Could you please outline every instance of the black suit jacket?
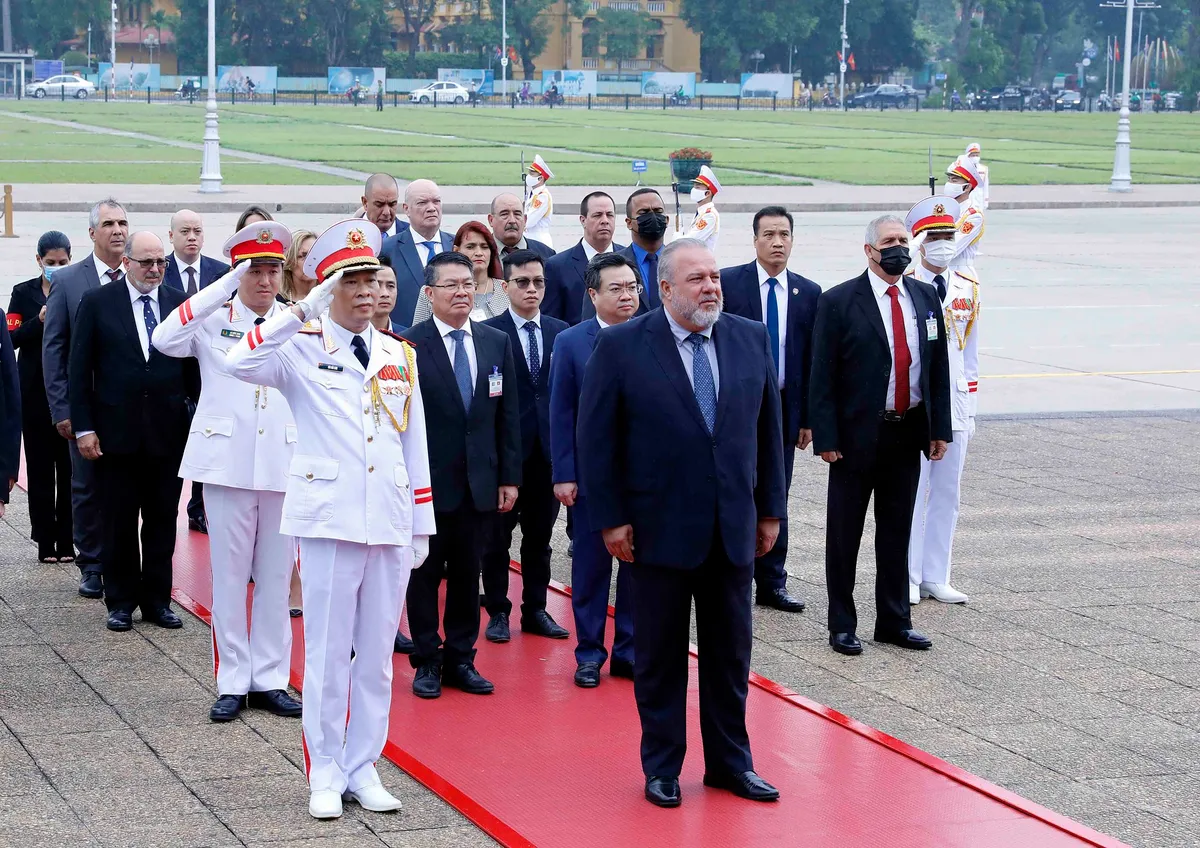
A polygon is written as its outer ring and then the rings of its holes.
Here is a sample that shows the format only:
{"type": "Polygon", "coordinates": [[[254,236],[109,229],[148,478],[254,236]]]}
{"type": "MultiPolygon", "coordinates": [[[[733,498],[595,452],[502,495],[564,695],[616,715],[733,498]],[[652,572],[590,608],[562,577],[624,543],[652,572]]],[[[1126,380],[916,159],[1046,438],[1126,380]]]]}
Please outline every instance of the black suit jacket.
{"type": "MultiPolygon", "coordinates": [[[[580,322],[585,303],[591,305],[586,292],[585,277],[588,261],[582,239],[576,245],[549,258],[545,264],[546,294],[541,307],[542,313],[565,321],[572,326],[580,322]]],[[[619,252],[626,248],[614,242],[610,249],[619,252]]]]}
{"type": "MultiPolygon", "coordinates": [[[[143,356],[127,283],[112,283],[86,294],[81,302],[72,341],[70,360],[70,416],[74,431],[96,431],[102,452],[109,454],[145,454],[176,459],[181,458],[188,433],[190,407],[199,396],[199,369],[195,358],[175,359],[152,349],[148,360],[143,356]]],[[[158,295],[160,316],[165,316],[187,299],[181,291],[160,285],[158,295]]]]}
{"type": "Polygon", "coordinates": [[[48,299],[42,290],[42,280],[40,276],[17,284],[13,289],[7,314],[7,324],[14,347],[20,353],[17,362],[23,414],[30,422],[40,425],[51,423],[43,377],[42,344],[45,326],[39,314],[48,299]]]}
{"type": "Polygon", "coordinates": [[[0,328],[0,502],[7,503],[10,491],[9,482],[19,476],[22,417],[21,396],[15,351],[6,325],[0,328]]]}
{"type": "Polygon", "coordinates": [[[68,367],[72,335],[81,299],[84,293],[101,287],[94,254],[90,252],[84,259],[56,273],[47,302],[47,312],[44,324],[42,352],[44,385],[53,423],[69,419],[71,414],[68,396],[68,367]]]}
{"type": "Polygon", "coordinates": [[[582,496],[587,498],[592,525],[603,529],[632,524],[635,561],[680,569],[696,569],[707,559],[718,532],[728,559],[738,567],[753,567],[758,518],[784,517],[786,504],[779,393],[764,326],[735,315],[723,315],[713,329],[719,381],[714,433],[708,431],[663,309],[659,308],[642,317],[602,330],[586,368],[579,410],[577,471],[582,496]]]}
{"type": "MultiPolygon", "coordinates": [[[[198,282],[199,289],[203,289],[229,271],[230,266],[220,261],[201,255],[200,262],[200,278],[198,282]]],[[[168,258],[168,263],[162,283],[181,291],[185,291],[185,286],[174,252],[168,258]]]]}
{"type": "MultiPolygon", "coordinates": [[[[414,238],[414,232],[409,227],[384,240],[379,256],[388,256],[397,278],[396,301],[390,316],[394,322],[407,326],[412,325],[415,308],[419,294],[424,284],[424,270],[414,238]]],[[[440,231],[440,237],[443,251],[452,251],[454,235],[440,231]]]]}
{"type": "Polygon", "coordinates": [[[528,459],[537,447],[547,462],[551,461],[550,436],[550,369],[552,352],[557,334],[569,328],[566,323],[547,315],[541,315],[541,343],[539,376],[536,384],[532,379],[524,353],[521,338],[521,331],[514,322],[511,311],[506,309],[503,313],[482,323],[507,333],[514,358],[517,395],[520,411],[521,453],[523,461],[528,459]]]}
{"type": "MultiPolygon", "coordinates": [[[[787,323],[784,356],[784,388],[786,396],[783,411],[784,440],[794,445],[799,441],[799,430],[809,428],[809,379],[811,370],[812,338],[818,299],[821,293],[819,285],[804,277],[789,270],[786,275],[784,294],[787,298],[787,323]]],[[[724,307],[727,312],[757,321],[764,322],[757,262],[721,269],[721,280],[724,297],[724,307]]]]}
{"type": "MultiPolygon", "coordinates": [[[[810,418],[814,434],[813,452],[840,451],[844,461],[862,469],[874,464],[881,415],[887,406],[887,392],[893,356],[867,272],[830,289],[819,297],[813,342],[813,356],[810,389],[810,418]]],[[[916,326],[906,327],[906,333],[917,333],[921,366],[921,393],[926,414],[917,433],[920,448],[928,455],[930,440],[952,440],[948,357],[942,309],[935,288],[906,275],[902,281],[915,307],[916,326]],[[926,320],[936,318],[938,339],[927,339],[926,320]]]]}
{"type": "Polygon", "coordinates": [[[407,329],[402,335],[417,347],[418,371],[425,415],[435,511],[453,511],[466,503],[482,513],[497,510],[499,486],[521,485],[520,424],[513,353],[508,336],[500,330],[472,322],[472,334],[478,367],[471,407],[465,411],[445,345],[432,318],[407,329]],[[498,397],[489,397],[489,375],[496,371],[503,375],[503,391],[498,397]]]}

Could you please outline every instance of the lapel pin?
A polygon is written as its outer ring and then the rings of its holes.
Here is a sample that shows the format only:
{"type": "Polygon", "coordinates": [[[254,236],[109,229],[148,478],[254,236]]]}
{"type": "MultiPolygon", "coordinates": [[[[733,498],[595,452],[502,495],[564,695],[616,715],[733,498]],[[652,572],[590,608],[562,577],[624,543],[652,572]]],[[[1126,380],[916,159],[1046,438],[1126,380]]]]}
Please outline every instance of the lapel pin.
{"type": "Polygon", "coordinates": [[[799,293],[799,289],[797,288],[793,288],[792,290],[792,294],[794,295],[798,295],[799,293]]]}

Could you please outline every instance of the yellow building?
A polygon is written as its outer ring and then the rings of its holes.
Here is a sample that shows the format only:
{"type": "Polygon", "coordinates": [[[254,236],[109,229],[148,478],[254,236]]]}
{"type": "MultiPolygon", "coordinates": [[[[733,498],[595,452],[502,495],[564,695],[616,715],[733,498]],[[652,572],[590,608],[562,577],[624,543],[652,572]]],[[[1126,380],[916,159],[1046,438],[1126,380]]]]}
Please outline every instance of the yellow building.
{"type": "MultiPolygon", "coordinates": [[[[118,65],[132,63],[159,64],[162,75],[175,75],[178,71],[174,32],[166,25],[165,20],[177,18],[179,12],[175,0],[117,0],[116,61],[118,65]]],[[[92,54],[94,62],[107,62],[109,58],[109,44],[106,28],[101,34],[94,36],[92,43],[92,54]]],[[[74,49],[85,50],[87,42],[86,33],[82,33],[69,43],[74,49]]]]}

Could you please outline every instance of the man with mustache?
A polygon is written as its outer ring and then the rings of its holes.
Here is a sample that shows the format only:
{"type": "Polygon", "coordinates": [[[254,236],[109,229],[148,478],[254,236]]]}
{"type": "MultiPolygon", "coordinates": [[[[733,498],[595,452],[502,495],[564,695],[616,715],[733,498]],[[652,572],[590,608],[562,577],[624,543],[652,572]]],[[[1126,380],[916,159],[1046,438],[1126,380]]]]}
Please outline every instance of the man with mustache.
{"type": "Polygon", "coordinates": [[[492,199],[488,219],[488,224],[497,243],[501,250],[501,259],[518,250],[531,250],[545,261],[555,254],[553,248],[540,241],[527,237],[525,213],[521,199],[511,193],[501,193],[492,199]]]}
{"type": "MultiPolygon", "coordinates": [[[[654,188],[642,188],[633,192],[627,200],[625,222],[630,233],[632,244],[620,251],[634,262],[644,286],[644,297],[640,300],[638,310],[639,315],[657,308],[660,304],[657,281],[659,277],[659,264],[668,222],[663,199],[654,188]]],[[[582,301],[582,320],[587,320],[595,316],[595,308],[589,297],[582,301]]]]}

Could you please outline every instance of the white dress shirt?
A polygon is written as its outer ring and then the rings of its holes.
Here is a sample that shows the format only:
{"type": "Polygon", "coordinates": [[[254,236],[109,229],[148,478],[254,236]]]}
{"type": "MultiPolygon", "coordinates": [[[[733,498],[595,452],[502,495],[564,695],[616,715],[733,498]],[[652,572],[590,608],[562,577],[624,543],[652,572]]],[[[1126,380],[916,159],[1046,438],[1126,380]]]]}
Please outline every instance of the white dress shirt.
{"type": "MultiPolygon", "coordinates": [[[[676,322],[669,310],[663,309],[676,342],[685,371],[694,389],[693,364],[694,351],[691,343],[687,341],[692,332],[676,322]]],[[[710,364],[711,371],[713,375],[715,394],[719,399],[720,379],[715,343],[712,337],[712,326],[698,333],[709,340],[704,349],[710,364]]]]}
{"type": "MultiPolygon", "coordinates": [[[[775,294],[778,310],[778,332],[780,348],[779,352],[778,377],[778,385],[781,389],[785,386],[786,358],[787,315],[788,307],[788,289],[787,268],[776,278],[775,294]]],[[[771,287],[767,281],[773,276],[757,261],[756,266],[759,278],[761,306],[764,325],[767,319],[768,311],[767,307],[768,295],[771,287]]]]}
{"type": "Polygon", "coordinates": [[[611,325],[606,322],[596,314],[595,319],[601,329],[605,329],[611,325]]]}
{"type": "MultiPolygon", "coordinates": [[[[144,356],[148,362],[150,354],[150,338],[144,318],[144,304],[140,301],[144,295],[133,286],[127,279],[126,284],[131,300],[134,322],[144,356]]],[[[151,291],[145,294],[150,298],[150,307],[157,321],[161,321],[161,316],[158,297],[159,293],[159,286],[155,286],[151,291]]]]}
{"type": "Polygon", "coordinates": [[[97,255],[93,251],[93,260],[100,281],[101,287],[111,281],[107,272],[112,269],[124,275],[124,270],[120,261],[115,268],[111,268],[97,255]]]}
{"type": "Polygon", "coordinates": [[[176,266],[178,270],[182,289],[187,292],[189,284],[187,269],[192,268],[195,278],[196,291],[199,291],[201,286],[200,265],[200,259],[199,255],[194,263],[186,263],[176,252],[173,255],[176,266]]]}
{"type": "MultiPolygon", "coordinates": [[[[905,323],[907,343],[910,354],[909,377],[909,409],[922,401],[920,378],[921,368],[918,332],[925,332],[924,321],[918,322],[913,303],[902,281],[897,283],[899,292],[898,298],[905,323]]],[[[891,360],[887,396],[883,405],[886,410],[895,410],[896,379],[891,297],[887,292],[889,284],[868,269],[869,280],[876,299],[887,337],[891,360]]]]}
{"type": "Polygon", "coordinates": [[[426,267],[429,257],[426,241],[432,242],[434,246],[433,255],[439,254],[443,252],[441,237],[441,231],[436,231],[432,239],[427,240],[418,232],[414,228],[410,228],[416,250],[422,267],[426,267]]]}
{"type": "MultiPolygon", "coordinates": [[[[473,341],[472,323],[470,319],[460,328],[465,331],[466,336],[462,339],[466,349],[473,388],[478,380],[478,367],[475,349],[473,341]]],[[[442,339],[453,371],[455,351],[455,340],[449,335],[455,328],[436,317],[431,316],[442,339]]]]}
{"type": "Polygon", "coordinates": [[[609,247],[603,251],[600,251],[595,248],[588,242],[586,238],[582,238],[581,242],[586,258],[589,263],[598,255],[602,253],[607,253],[611,252],[611,242],[609,247]]]}
{"type": "Polygon", "coordinates": [[[531,319],[522,318],[510,305],[508,311],[517,329],[527,366],[530,366],[529,333],[525,329],[525,324],[531,320],[536,326],[534,333],[539,354],[539,367],[544,366],[546,359],[546,355],[540,323],[541,317],[540,309],[531,319]]]}
{"type": "Polygon", "coordinates": [[[365,345],[369,358],[373,348],[374,336],[374,328],[369,323],[366,329],[357,334],[338,324],[330,318],[326,325],[332,327],[337,338],[339,345],[350,351],[357,361],[357,356],[354,352],[353,341],[355,336],[361,337],[365,345]]]}

